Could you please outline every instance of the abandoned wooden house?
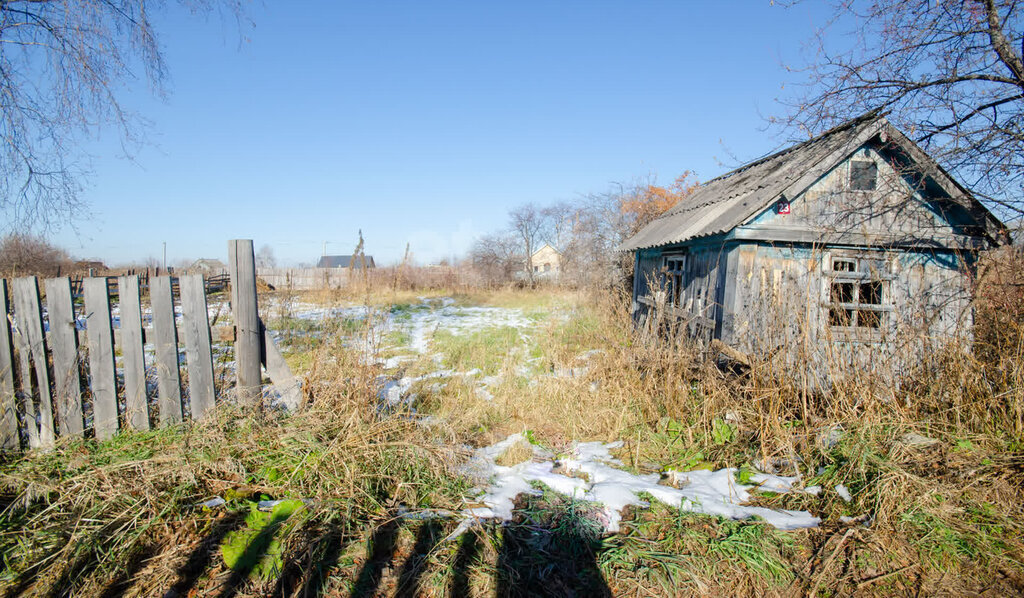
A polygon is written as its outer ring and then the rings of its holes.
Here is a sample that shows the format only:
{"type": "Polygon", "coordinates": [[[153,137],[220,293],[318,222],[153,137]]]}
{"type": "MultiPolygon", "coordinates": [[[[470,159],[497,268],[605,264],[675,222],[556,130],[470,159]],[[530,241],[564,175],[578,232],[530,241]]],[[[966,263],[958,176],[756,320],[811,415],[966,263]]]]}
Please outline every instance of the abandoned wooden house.
{"type": "Polygon", "coordinates": [[[849,122],[812,139],[741,167],[706,183],[619,247],[636,253],[632,310],[639,321],[684,324],[692,335],[705,340],[717,339],[740,352],[784,356],[783,363],[814,363],[812,370],[828,375],[829,366],[879,365],[896,374],[927,344],[971,333],[970,274],[978,251],[1006,242],[1006,228],[979,201],[916,145],[881,116],[869,115],[849,122]]]}

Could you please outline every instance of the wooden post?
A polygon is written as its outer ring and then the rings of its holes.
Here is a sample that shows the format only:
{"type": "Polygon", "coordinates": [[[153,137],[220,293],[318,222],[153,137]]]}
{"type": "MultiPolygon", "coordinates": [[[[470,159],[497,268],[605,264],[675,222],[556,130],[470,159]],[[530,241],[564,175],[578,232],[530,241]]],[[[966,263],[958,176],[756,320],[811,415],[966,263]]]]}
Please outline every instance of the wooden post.
{"type": "Polygon", "coordinates": [[[85,303],[87,338],[89,353],[89,364],[93,405],[93,424],[97,439],[104,440],[113,436],[118,431],[118,414],[117,393],[109,292],[107,279],[102,277],[91,277],[83,280],[83,292],[85,303]]]}
{"type": "Polygon", "coordinates": [[[78,350],[78,338],[72,301],[70,280],[65,277],[44,280],[45,285],[50,328],[50,343],[53,356],[54,379],[58,422],[61,435],[81,435],[84,430],[84,422],[81,395],[78,350]]]}
{"type": "Polygon", "coordinates": [[[158,397],[161,426],[181,422],[182,420],[181,386],[178,355],[178,342],[171,282],[170,276],[157,276],[152,281],[150,288],[158,387],[158,397]]]}
{"type": "Polygon", "coordinates": [[[215,394],[212,358],[211,337],[204,286],[203,275],[183,275],[179,280],[183,317],[187,363],[189,378],[188,383],[192,418],[198,419],[214,407],[214,398],[215,394]]]}
{"type": "Polygon", "coordinates": [[[20,441],[18,431],[17,411],[14,384],[14,360],[10,321],[8,315],[10,311],[7,283],[6,279],[0,279],[0,316],[3,320],[0,324],[0,450],[16,450],[20,448],[20,441]]]}
{"type": "Polygon", "coordinates": [[[143,335],[139,286],[139,276],[129,276],[119,277],[118,283],[121,329],[121,349],[123,357],[126,416],[126,423],[136,430],[150,430],[143,343],[143,335]]]}
{"type": "Polygon", "coordinates": [[[261,367],[261,332],[257,304],[257,292],[253,245],[252,240],[230,240],[229,245],[229,266],[231,286],[231,304],[235,327],[236,391],[239,400],[244,404],[253,405],[260,398],[262,378],[261,367]]]}
{"type": "Polygon", "coordinates": [[[14,282],[15,307],[22,366],[22,386],[25,393],[25,410],[29,433],[30,447],[51,447],[55,438],[53,419],[51,382],[48,367],[48,361],[37,277],[18,278],[14,282]],[[39,397],[38,413],[32,402],[31,385],[30,358],[34,364],[39,397]]]}

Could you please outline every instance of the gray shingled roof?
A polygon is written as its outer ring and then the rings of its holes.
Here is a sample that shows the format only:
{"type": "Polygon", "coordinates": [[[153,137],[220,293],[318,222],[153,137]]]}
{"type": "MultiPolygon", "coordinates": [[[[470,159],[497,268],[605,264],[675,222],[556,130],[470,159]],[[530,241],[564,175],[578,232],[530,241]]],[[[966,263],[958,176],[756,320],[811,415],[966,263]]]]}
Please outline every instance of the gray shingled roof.
{"type": "MultiPolygon", "coordinates": [[[[623,251],[640,249],[682,242],[696,238],[728,232],[775,201],[783,191],[836,152],[852,145],[868,131],[877,131],[885,120],[880,117],[864,117],[847,123],[812,139],[745,165],[706,183],[659,218],[651,222],[618,248],[623,251]]],[[[851,153],[857,147],[849,147],[851,153]]]]}
{"type": "MultiPolygon", "coordinates": [[[[336,255],[326,256],[320,256],[316,268],[348,268],[352,259],[352,255],[336,255]]],[[[365,256],[366,268],[375,268],[374,258],[371,256],[365,256]]],[[[362,267],[358,262],[354,267],[362,267]]]]}
{"type": "Polygon", "coordinates": [[[819,136],[743,166],[706,183],[662,216],[648,224],[618,248],[622,252],[684,242],[693,239],[726,233],[769,206],[783,195],[792,199],[829,170],[883,130],[887,132],[890,140],[898,144],[959,203],[985,223],[986,230],[990,232],[1003,226],[967,191],[958,184],[929,157],[881,116],[872,113],[850,121],[828,131],[819,136]]]}

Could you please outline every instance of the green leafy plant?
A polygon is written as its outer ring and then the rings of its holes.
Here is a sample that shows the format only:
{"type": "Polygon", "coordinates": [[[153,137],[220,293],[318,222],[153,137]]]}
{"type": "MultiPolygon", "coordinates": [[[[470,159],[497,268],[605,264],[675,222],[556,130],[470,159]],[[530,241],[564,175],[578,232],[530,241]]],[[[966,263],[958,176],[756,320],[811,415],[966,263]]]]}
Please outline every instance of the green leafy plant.
{"type": "Polygon", "coordinates": [[[717,445],[722,445],[730,443],[735,440],[736,434],[736,427],[728,423],[721,419],[715,419],[712,423],[712,429],[711,433],[712,441],[717,445]]]}
{"type": "Polygon", "coordinates": [[[244,527],[227,535],[221,543],[221,553],[226,565],[234,571],[243,572],[251,572],[264,580],[271,579],[280,574],[283,567],[281,538],[279,533],[294,513],[304,507],[300,500],[286,500],[277,504],[268,512],[259,511],[256,503],[251,503],[244,527]]]}

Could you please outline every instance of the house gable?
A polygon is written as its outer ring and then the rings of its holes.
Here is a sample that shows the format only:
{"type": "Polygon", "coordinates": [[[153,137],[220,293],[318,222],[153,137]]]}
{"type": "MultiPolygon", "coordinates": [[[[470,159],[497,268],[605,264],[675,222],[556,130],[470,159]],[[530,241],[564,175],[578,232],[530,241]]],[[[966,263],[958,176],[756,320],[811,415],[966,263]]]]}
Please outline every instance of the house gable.
{"type": "Polygon", "coordinates": [[[975,246],[983,234],[974,218],[911,158],[875,137],[841,159],[805,189],[790,198],[780,195],[778,199],[742,223],[731,235],[736,238],[881,246],[917,246],[955,248],[975,246]]]}
{"type": "MultiPolygon", "coordinates": [[[[852,214],[844,221],[827,223],[830,238],[822,239],[820,230],[802,230],[789,226],[778,228],[780,236],[772,239],[762,223],[759,230],[744,229],[783,198],[790,202],[811,190],[812,194],[821,192],[820,184],[829,185],[828,176],[838,170],[858,151],[866,151],[869,158],[876,154],[886,159],[878,161],[895,166],[901,175],[919,195],[919,204],[940,214],[944,222],[956,229],[950,239],[948,232],[922,235],[901,230],[887,232],[888,237],[874,239],[872,243],[983,247],[1006,242],[1005,227],[975,198],[923,151],[877,114],[868,114],[829,131],[813,139],[751,163],[706,183],[664,215],[648,224],[618,248],[624,251],[691,243],[697,239],[723,236],[760,241],[866,243],[864,230],[857,232],[850,224],[858,215],[852,214]]],[[[902,193],[900,205],[881,206],[892,214],[900,210],[913,209],[906,193],[902,193]]],[[[919,213],[900,221],[903,228],[911,228],[919,213]]],[[[861,212],[880,207],[864,203],[861,212]]],[[[821,208],[835,212],[838,206],[834,203],[821,208]]],[[[891,203],[897,195],[889,195],[884,198],[891,203]]]]}

